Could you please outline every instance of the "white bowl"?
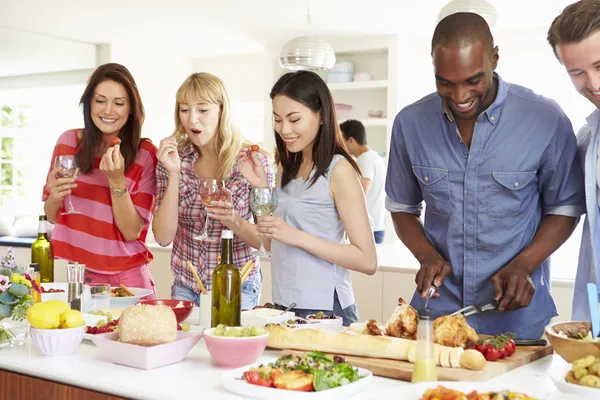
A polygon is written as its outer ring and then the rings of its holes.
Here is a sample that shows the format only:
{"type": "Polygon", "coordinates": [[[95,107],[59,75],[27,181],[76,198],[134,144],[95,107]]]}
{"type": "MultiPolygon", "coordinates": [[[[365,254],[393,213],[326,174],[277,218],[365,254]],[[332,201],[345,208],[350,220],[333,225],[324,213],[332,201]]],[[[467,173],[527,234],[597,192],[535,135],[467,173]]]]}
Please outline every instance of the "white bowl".
{"type": "Polygon", "coordinates": [[[41,303],[45,302],[49,300],[57,300],[62,301],[66,303],[68,300],[68,283],[64,282],[56,282],[52,283],[42,283],[39,285],[45,289],[59,289],[64,290],[64,292],[56,293],[41,293],[41,303]]]}
{"type": "Polygon", "coordinates": [[[309,317],[314,317],[314,313],[310,315],[307,315],[306,320],[309,322],[306,324],[312,328],[320,328],[329,330],[337,332],[341,332],[343,325],[343,318],[338,316],[334,319],[313,319],[309,317]]]}
{"type": "Polygon", "coordinates": [[[43,356],[64,356],[74,354],[78,346],[81,342],[85,331],[85,326],[66,329],[39,329],[31,328],[31,338],[33,343],[39,350],[43,356]]]}
{"type": "Polygon", "coordinates": [[[561,364],[553,364],[548,371],[549,376],[557,388],[562,393],[576,395],[579,399],[586,400],[596,400],[600,398],[600,388],[594,388],[568,383],[564,378],[571,369],[571,364],[559,363],[561,364]]]}
{"type": "Polygon", "coordinates": [[[117,308],[124,309],[128,307],[136,304],[143,298],[154,293],[151,289],[140,288],[136,288],[128,287],[128,288],[135,296],[123,297],[110,297],[110,308],[117,308]]]}

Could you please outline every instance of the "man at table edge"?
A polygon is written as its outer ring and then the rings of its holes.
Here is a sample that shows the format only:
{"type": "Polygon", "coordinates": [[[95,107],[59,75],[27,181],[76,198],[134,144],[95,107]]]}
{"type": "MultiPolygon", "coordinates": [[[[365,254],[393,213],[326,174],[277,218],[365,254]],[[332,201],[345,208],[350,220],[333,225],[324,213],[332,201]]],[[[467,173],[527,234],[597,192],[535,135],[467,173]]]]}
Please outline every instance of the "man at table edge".
{"type": "Polygon", "coordinates": [[[586,210],[587,214],[582,235],[572,308],[572,320],[589,320],[590,314],[586,284],[595,283],[600,288],[600,277],[598,272],[600,259],[599,199],[600,181],[598,151],[600,132],[600,64],[600,1],[582,0],[567,6],[560,15],[555,18],[549,29],[547,39],[557,58],[567,71],[577,91],[597,108],[587,118],[587,124],[580,129],[577,136],[577,144],[580,162],[584,171],[586,210]]]}

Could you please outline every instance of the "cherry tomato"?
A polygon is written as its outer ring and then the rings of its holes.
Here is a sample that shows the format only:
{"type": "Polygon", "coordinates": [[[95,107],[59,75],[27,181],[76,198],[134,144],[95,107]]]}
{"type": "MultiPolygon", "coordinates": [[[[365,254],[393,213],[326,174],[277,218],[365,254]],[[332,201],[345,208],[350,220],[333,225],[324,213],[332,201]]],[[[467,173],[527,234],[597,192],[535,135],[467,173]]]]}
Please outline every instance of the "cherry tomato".
{"type": "Polygon", "coordinates": [[[487,345],[482,343],[477,343],[474,348],[481,353],[484,354],[487,347],[487,345]]]}
{"type": "Polygon", "coordinates": [[[111,146],[118,145],[116,144],[121,144],[121,139],[117,137],[116,137],[111,140],[111,146]]]}
{"type": "Polygon", "coordinates": [[[504,344],[502,347],[498,348],[498,349],[500,353],[500,359],[504,359],[507,355],[506,347],[504,344]]]}
{"type": "Polygon", "coordinates": [[[507,357],[509,357],[513,355],[516,351],[516,347],[515,343],[513,339],[509,339],[509,341],[505,346],[507,350],[507,357]]]}
{"type": "Polygon", "coordinates": [[[484,354],[485,357],[487,361],[495,361],[501,358],[501,353],[500,349],[492,347],[491,348],[487,348],[484,354]]]}
{"type": "Polygon", "coordinates": [[[259,146],[255,144],[251,146],[251,151],[255,152],[259,150],[259,146]]]}
{"type": "Polygon", "coordinates": [[[246,371],[243,375],[246,382],[256,385],[268,387],[272,387],[273,385],[273,380],[267,377],[263,377],[261,373],[258,371],[246,371]]]}

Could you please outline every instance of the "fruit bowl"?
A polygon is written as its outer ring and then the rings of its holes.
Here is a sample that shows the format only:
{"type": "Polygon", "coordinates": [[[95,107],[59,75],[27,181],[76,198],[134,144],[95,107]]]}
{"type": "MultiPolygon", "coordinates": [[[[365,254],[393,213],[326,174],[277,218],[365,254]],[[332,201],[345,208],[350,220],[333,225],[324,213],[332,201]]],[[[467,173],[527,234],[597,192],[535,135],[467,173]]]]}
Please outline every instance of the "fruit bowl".
{"type": "Polygon", "coordinates": [[[170,299],[164,300],[143,300],[138,302],[138,304],[155,305],[165,305],[170,307],[173,311],[179,324],[183,323],[189,316],[193,310],[194,304],[192,301],[171,299],[170,299]]]}
{"type": "Polygon", "coordinates": [[[222,367],[232,368],[236,368],[254,363],[260,357],[267,345],[269,333],[265,331],[265,334],[258,336],[235,337],[223,336],[215,336],[213,333],[215,327],[204,331],[204,337],[206,344],[208,350],[216,364],[222,367]]]}
{"type": "Polygon", "coordinates": [[[40,329],[30,328],[31,339],[43,356],[64,356],[74,354],[78,346],[81,342],[85,331],[85,326],[75,328],[59,329],[40,329]]]}
{"type": "Polygon", "coordinates": [[[152,294],[153,292],[152,290],[143,288],[137,288],[127,287],[135,296],[119,297],[110,297],[110,308],[117,308],[124,309],[130,306],[134,305],[139,302],[142,298],[152,294]]]}
{"type": "Polygon", "coordinates": [[[596,342],[570,338],[559,335],[559,332],[563,332],[568,335],[569,332],[582,332],[584,335],[591,330],[591,325],[589,321],[571,321],[567,322],[558,322],[549,324],[545,328],[546,335],[554,351],[562,357],[566,361],[570,363],[590,355],[600,357],[600,342],[596,342]]]}

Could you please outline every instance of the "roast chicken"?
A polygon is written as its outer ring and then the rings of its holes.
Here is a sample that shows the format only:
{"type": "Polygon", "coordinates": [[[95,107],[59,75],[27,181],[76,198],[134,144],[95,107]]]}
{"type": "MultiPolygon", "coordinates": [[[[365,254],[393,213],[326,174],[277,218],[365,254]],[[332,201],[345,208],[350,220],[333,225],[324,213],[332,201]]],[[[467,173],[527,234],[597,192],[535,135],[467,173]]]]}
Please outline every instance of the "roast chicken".
{"type": "Polygon", "coordinates": [[[398,305],[388,320],[385,325],[385,335],[395,337],[416,340],[417,329],[419,317],[417,312],[413,307],[408,304],[400,297],[398,300],[398,305]]]}
{"type": "MultiPolygon", "coordinates": [[[[353,332],[377,336],[388,336],[416,340],[418,323],[419,319],[418,313],[413,307],[406,303],[401,297],[398,301],[398,305],[384,326],[379,326],[375,320],[370,320],[365,323],[352,324],[350,328],[353,332]]],[[[469,325],[465,317],[461,313],[453,316],[443,316],[435,319],[433,323],[434,329],[434,342],[440,345],[451,347],[471,348],[478,340],[478,335],[474,329],[469,325]]]]}
{"type": "Polygon", "coordinates": [[[468,323],[465,317],[461,314],[450,316],[450,315],[440,317],[434,320],[433,324],[434,328],[434,342],[440,345],[451,347],[460,347],[464,348],[471,347],[477,342],[479,338],[476,332],[468,323]]]}

